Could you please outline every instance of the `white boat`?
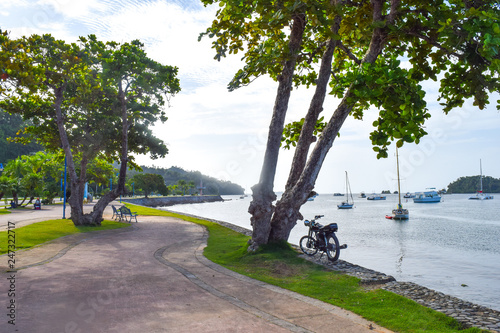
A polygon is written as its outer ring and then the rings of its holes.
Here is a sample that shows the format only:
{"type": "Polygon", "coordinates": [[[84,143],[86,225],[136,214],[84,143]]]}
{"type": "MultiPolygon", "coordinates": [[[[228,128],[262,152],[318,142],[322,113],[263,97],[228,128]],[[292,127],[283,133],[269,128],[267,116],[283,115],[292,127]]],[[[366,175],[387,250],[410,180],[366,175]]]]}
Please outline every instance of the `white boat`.
{"type": "Polygon", "coordinates": [[[366,198],[366,194],[363,192],[361,192],[359,196],[359,198],[366,198]]]}
{"type": "Polygon", "coordinates": [[[414,198],[415,196],[416,195],[408,192],[404,195],[404,198],[414,198]]]}
{"type": "Polygon", "coordinates": [[[403,208],[401,201],[400,179],[399,170],[399,164],[398,151],[396,146],[396,155],[397,167],[398,187],[398,197],[399,201],[398,206],[397,208],[392,210],[392,216],[385,216],[388,218],[401,220],[405,220],[409,218],[409,213],[408,209],[403,208]]]}
{"type": "Polygon", "coordinates": [[[469,197],[469,200],[490,200],[494,198],[492,195],[487,194],[483,193],[483,189],[482,178],[483,178],[482,173],[482,164],[480,159],[480,190],[476,192],[477,193],[473,196],[469,197]]]}
{"type": "Polygon", "coordinates": [[[435,191],[435,188],[428,188],[429,191],[419,192],[416,193],[414,198],[413,199],[414,203],[437,203],[441,201],[441,197],[437,191],[435,191]]]}
{"type": "Polygon", "coordinates": [[[346,201],[344,201],[339,205],[337,205],[339,209],[352,209],[353,207],[353,200],[352,193],[350,187],[347,171],[346,172],[346,201]],[[351,201],[349,201],[349,196],[351,199],[351,201]]]}
{"type": "Polygon", "coordinates": [[[373,194],[369,196],[368,195],[367,200],[386,200],[386,196],[376,195],[378,194],[373,194]]]}

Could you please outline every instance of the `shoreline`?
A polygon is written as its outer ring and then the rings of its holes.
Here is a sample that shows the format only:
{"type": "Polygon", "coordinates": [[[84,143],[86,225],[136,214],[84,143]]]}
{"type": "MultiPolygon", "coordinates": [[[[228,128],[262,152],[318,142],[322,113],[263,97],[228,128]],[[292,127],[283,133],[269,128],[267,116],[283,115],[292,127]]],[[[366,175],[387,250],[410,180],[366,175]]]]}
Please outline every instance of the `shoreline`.
{"type": "MultiPolygon", "coordinates": [[[[337,271],[360,279],[360,284],[364,286],[368,289],[373,289],[378,288],[393,292],[402,296],[410,299],[424,306],[443,313],[457,320],[466,327],[474,327],[495,332],[500,333],[500,311],[492,309],[445,294],[417,284],[412,282],[399,282],[393,277],[389,275],[341,260],[334,263],[330,262],[325,256],[321,257],[317,255],[310,257],[301,254],[302,258],[312,261],[325,267],[333,271],[337,271]]],[[[173,213],[184,215],[209,221],[216,223],[245,235],[251,236],[252,231],[246,228],[222,221],[186,213],[180,213],[164,209],[173,213]]],[[[298,249],[296,245],[290,244],[294,247],[298,249]]]]}

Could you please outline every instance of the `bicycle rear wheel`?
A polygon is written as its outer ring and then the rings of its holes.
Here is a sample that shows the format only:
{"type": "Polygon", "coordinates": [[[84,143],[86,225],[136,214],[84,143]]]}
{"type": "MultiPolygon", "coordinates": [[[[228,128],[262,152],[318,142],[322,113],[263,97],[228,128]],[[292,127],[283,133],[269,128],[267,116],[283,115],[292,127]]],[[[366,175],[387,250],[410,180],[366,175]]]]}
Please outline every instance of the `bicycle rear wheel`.
{"type": "Polygon", "coordinates": [[[301,249],[306,255],[311,256],[312,256],[318,252],[318,248],[316,246],[316,241],[313,237],[309,236],[303,236],[300,240],[299,244],[301,249]]]}
{"type": "Polygon", "coordinates": [[[335,234],[332,233],[332,234],[327,237],[327,241],[326,252],[329,260],[333,262],[337,261],[339,257],[340,253],[340,247],[339,242],[335,234]]]}

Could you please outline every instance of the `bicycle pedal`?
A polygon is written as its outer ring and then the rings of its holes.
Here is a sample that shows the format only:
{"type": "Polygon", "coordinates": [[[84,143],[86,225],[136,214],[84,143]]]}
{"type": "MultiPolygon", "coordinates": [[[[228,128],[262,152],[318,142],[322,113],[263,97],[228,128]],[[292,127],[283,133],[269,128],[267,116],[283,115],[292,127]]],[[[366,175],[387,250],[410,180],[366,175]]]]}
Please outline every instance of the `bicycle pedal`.
{"type": "Polygon", "coordinates": [[[340,246],[339,249],[346,249],[347,248],[347,244],[344,244],[340,246]]]}

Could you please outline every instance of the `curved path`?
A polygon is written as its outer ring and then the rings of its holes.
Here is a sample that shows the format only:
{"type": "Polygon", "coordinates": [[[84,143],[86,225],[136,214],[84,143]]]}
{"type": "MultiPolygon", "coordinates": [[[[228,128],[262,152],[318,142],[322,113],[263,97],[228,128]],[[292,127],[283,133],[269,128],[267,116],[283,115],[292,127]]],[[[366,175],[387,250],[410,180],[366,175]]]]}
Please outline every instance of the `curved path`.
{"type": "Polygon", "coordinates": [[[202,254],[208,233],[201,226],[175,218],[143,216],[129,228],[99,233],[67,237],[31,250],[15,253],[18,272],[5,272],[8,257],[0,256],[1,276],[0,306],[4,309],[14,300],[15,304],[15,326],[8,323],[9,318],[3,314],[0,324],[1,332],[34,332],[38,333],[87,332],[320,332],[389,332],[349,312],[307,297],[239,275],[207,260],[202,254]],[[8,288],[15,288],[14,295],[9,295],[8,288]]]}

